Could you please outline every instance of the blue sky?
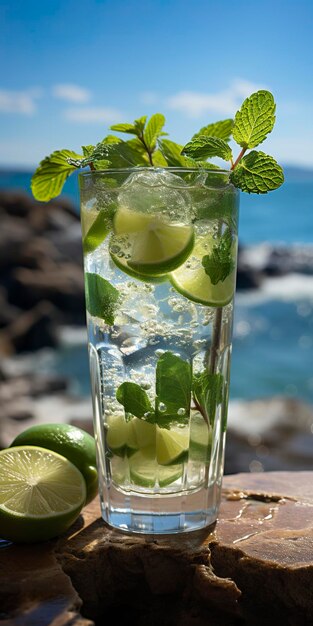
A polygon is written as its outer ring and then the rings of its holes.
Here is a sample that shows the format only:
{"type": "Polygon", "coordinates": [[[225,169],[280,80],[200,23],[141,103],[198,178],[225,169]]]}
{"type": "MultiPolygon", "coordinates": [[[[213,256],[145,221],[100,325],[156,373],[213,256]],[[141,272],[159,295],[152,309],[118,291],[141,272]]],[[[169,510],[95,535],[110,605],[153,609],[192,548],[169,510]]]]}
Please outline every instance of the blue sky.
{"type": "Polygon", "coordinates": [[[313,1],[309,0],[218,1],[202,0],[109,0],[43,0],[2,0],[0,4],[1,36],[0,103],[0,166],[33,166],[44,156],[58,148],[79,149],[80,145],[100,141],[107,133],[109,125],[159,111],[166,115],[168,132],[174,140],[183,143],[204,124],[233,115],[245,97],[258,88],[268,88],[273,92],[277,103],[277,122],[273,132],[262,149],[271,153],[282,163],[313,167],[313,91],[312,70],[313,48],[313,1]]]}

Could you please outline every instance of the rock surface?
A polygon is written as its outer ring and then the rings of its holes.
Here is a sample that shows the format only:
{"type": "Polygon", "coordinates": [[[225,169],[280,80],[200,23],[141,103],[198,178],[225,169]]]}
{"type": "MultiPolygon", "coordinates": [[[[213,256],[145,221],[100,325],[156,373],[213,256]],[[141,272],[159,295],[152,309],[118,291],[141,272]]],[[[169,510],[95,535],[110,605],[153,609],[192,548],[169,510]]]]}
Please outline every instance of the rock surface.
{"type": "Polygon", "coordinates": [[[313,472],[275,472],[264,474],[239,474],[225,478],[219,521],[215,527],[198,532],[168,537],[127,535],[107,527],[99,517],[99,507],[97,499],[86,508],[83,515],[67,535],[55,541],[37,546],[10,546],[2,550],[0,562],[0,602],[4,624],[29,626],[37,623],[43,626],[90,624],[89,618],[98,626],[107,623],[108,613],[115,623],[143,626],[212,626],[267,625],[308,626],[313,623],[313,472]],[[77,612],[79,604],[78,595],[83,602],[80,619],[77,612]],[[39,614],[39,621],[29,619],[39,614]]]}

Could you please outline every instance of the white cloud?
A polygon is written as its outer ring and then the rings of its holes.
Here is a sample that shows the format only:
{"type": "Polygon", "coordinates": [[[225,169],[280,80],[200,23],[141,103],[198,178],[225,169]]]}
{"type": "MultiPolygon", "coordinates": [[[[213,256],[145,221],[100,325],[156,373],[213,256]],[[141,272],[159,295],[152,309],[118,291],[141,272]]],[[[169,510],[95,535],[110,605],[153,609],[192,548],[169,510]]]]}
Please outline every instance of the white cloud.
{"type": "Polygon", "coordinates": [[[42,96],[43,91],[39,88],[35,88],[23,91],[0,90],[0,112],[5,113],[15,113],[30,116],[34,114],[37,109],[36,103],[36,99],[42,96]]]}
{"type": "Polygon", "coordinates": [[[60,99],[65,100],[71,102],[81,103],[90,101],[91,96],[91,92],[84,88],[77,85],[71,84],[58,84],[52,87],[52,93],[54,97],[60,99]]]}
{"type": "Polygon", "coordinates": [[[64,112],[64,116],[67,120],[71,122],[88,123],[99,123],[103,124],[108,123],[118,123],[123,116],[119,110],[113,108],[105,107],[90,107],[84,108],[72,108],[68,109],[64,112]]]}
{"type": "Polygon", "coordinates": [[[158,101],[158,97],[156,93],[155,92],[147,91],[148,92],[143,92],[140,97],[140,99],[143,104],[150,105],[154,104],[158,101]]]}
{"type": "Polygon", "coordinates": [[[252,83],[243,79],[235,79],[227,89],[214,93],[205,93],[189,91],[180,92],[168,98],[166,102],[167,106],[174,110],[180,111],[189,117],[196,118],[208,113],[218,113],[222,115],[233,115],[241,104],[242,100],[254,92],[265,87],[262,85],[252,83]]]}

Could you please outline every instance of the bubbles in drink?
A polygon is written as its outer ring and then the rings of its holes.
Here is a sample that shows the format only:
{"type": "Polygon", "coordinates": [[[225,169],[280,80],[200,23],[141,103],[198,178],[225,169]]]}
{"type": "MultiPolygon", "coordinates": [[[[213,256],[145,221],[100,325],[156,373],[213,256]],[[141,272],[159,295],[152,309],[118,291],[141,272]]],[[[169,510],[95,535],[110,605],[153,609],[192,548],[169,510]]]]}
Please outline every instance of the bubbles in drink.
{"type": "Polygon", "coordinates": [[[158,410],[162,413],[163,413],[167,410],[167,406],[162,402],[159,402],[158,406],[158,410]]]}

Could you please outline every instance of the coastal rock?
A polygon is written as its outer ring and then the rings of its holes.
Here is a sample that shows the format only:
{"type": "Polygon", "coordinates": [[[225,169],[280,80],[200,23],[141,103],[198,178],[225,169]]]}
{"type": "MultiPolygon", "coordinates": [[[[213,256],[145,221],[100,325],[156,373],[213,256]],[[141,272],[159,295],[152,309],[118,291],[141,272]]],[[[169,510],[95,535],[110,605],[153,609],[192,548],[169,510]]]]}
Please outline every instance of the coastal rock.
{"type": "Polygon", "coordinates": [[[0,190],[0,213],[23,218],[27,217],[31,211],[35,203],[31,196],[22,191],[14,190],[7,191],[5,190],[0,190]]]}
{"type": "Polygon", "coordinates": [[[23,219],[19,217],[1,216],[0,245],[0,277],[3,276],[2,281],[6,281],[8,271],[17,266],[17,260],[23,245],[27,241],[29,241],[32,236],[32,231],[27,222],[23,219]]]}
{"type": "Polygon", "coordinates": [[[167,626],[259,626],[269,625],[309,626],[313,620],[312,582],[313,578],[313,472],[275,472],[262,474],[240,474],[224,478],[222,501],[217,525],[201,531],[171,536],[150,535],[144,536],[126,534],[109,528],[100,518],[99,503],[95,500],[83,510],[83,514],[66,535],[57,540],[36,546],[9,546],[3,550],[0,573],[0,601],[4,615],[12,626],[33,624],[28,619],[28,610],[38,611],[41,626],[70,623],[63,621],[70,611],[77,610],[77,594],[83,603],[83,616],[97,624],[105,623],[108,615],[131,626],[157,626],[161,623],[167,626]]]}
{"type": "Polygon", "coordinates": [[[56,310],[49,302],[41,301],[33,309],[22,313],[5,328],[0,331],[0,351],[4,354],[11,354],[15,352],[22,352],[36,350],[43,347],[51,347],[55,348],[58,344],[58,340],[56,332],[56,310]]]}
{"type": "Polygon", "coordinates": [[[307,470],[312,468],[313,462],[313,441],[312,437],[313,407],[297,399],[296,398],[278,397],[247,401],[240,400],[231,402],[229,408],[229,415],[226,444],[225,467],[225,473],[235,473],[241,471],[259,472],[277,470],[307,470]]]}
{"type": "Polygon", "coordinates": [[[273,244],[266,242],[251,246],[241,247],[239,255],[239,263],[243,266],[262,273],[266,276],[278,276],[290,273],[299,273],[313,275],[313,246],[301,244],[286,245],[282,244],[273,244]]]}
{"type": "Polygon", "coordinates": [[[0,329],[5,327],[12,323],[16,318],[20,315],[21,311],[18,307],[10,305],[8,302],[7,291],[4,287],[0,287],[0,329]]]}
{"type": "Polygon", "coordinates": [[[33,269],[19,268],[14,272],[9,292],[9,299],[12,304],[16,304],[28,309],[44,300],[48,301],[58,308],[59,312],[59,321],[76,324],[80,324],[85,323],[85,306],[84,283],[83,275],[81,269],[75,265],[68,263],[60,263],[57,267],[53,267],[39,270],[33,269]]]}

